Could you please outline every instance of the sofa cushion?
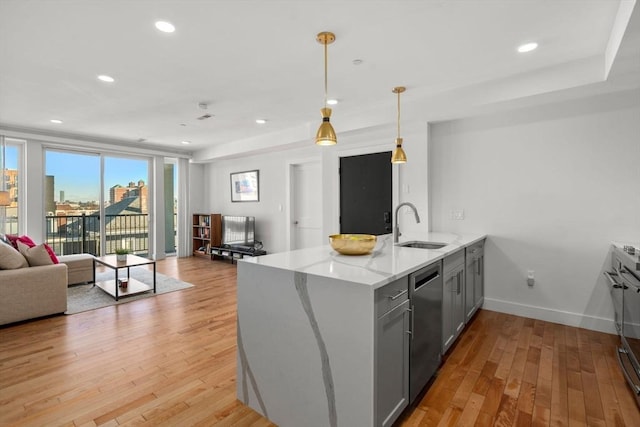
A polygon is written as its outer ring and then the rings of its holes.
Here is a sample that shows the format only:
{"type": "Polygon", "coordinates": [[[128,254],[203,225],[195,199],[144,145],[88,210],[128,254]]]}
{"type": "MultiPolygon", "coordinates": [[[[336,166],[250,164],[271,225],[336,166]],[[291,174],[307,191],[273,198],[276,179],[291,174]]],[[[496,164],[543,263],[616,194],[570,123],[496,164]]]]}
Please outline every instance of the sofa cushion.
{"type": "Polygon", "coordinates": [[[66,264],[68,269],[68,285],[79,283],[88,282],[93,282],[94,278],[94,268],[93,263],[94,257],[89,254],[72,254],[70,255],[61,255],[59,259],[61,264],[62,263],[66,264]]]}
{"type": "Polygon", "coordinates": [[[5,270],[15,269],[22,268],[30,266],[24,256],[10,245],[4,242],[0,241],[0,269],[5,270]]]}
{"type": "Polygon", "coordinates": [[[50,265],[54,264],[49,255],[49,254],[43,244],[38,245],[31,247],[22,242],[23,241],[18,240],[18,247],[22,255],[27,259],[29,266],[33,267],[35,266],[50,265]]]}

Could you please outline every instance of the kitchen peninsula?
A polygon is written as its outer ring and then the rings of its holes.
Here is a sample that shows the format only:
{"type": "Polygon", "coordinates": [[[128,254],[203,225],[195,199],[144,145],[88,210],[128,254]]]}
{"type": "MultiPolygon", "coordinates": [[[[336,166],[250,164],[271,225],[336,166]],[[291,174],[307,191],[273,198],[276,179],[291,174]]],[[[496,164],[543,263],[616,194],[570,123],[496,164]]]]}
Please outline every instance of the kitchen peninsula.
{"type": "Polygon", "coordinates": [[[238,331],[237,398],[280,426],[364,426],[387,425],[393,422],[407,404],[408,355],[402,342],[408,342],[409,324],[408,278],[410,274],[480,241],[487,237],[479,234],[459,235],[443,233],[427,233],[420,240],[448,243],[438,250],[401,247],[393,244],[391,235],[379,236],[376,247],[369,256],[342,256],[326,246],[267,255],[238,261],[238,331]],[[385,328],[397,330],[390,354],[381,354],[382,334],[385,328]],[[381,313],[391,312],[402,309],[396,323],[380,323],[381,313]],[[376,383],[399,377],[399,381],[386,382],[385,390],[376,390],[376,383]],[[404,398],[394,400],[394,393],[404,398]]]}

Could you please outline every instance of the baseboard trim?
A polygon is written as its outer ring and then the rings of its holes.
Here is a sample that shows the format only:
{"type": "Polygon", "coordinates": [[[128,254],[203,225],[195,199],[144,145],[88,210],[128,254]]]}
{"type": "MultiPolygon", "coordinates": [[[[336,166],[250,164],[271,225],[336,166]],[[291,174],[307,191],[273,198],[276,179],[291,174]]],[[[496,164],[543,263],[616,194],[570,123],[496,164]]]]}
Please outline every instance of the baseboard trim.
{"type": "Polygon", "coordinates": [[[590,316],[566,311],[554,310],[547,308],[521,304],[508,301],[494,299],[485,297],[483,307],[485,309],[525,317],[576,327],[612,334],[616,334],[613,319],[590,316]]]}

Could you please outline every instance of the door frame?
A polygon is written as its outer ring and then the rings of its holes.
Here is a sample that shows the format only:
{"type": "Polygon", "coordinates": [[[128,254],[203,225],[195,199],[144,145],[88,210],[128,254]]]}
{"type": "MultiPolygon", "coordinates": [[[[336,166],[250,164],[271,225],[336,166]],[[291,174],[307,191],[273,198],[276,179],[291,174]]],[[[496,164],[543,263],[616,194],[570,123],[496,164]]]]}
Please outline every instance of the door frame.
{"type": "MultiPolygon", "coordinates": [[[[333,188],[337,189],[334,195],[333,200],[334,209],[331,218],[331,228],[334,230],[340,230],[340,225],[339,221],[340,213],[340,176],[339,172],[340,162],[340,158],[362,155],[379,153],[388,151],[392,151],[388,144],[381,145],[374,145],[336,150],[335,157],[335,164],[334,173],[332,173],[333,188]]],[[[392,165],[392,221],[396,221],[393,217],[393,211],[399,202],[399,165],[392,165]]]]}
{"type": "MultiPolygon", "coordinates": [[[[285,187],[286,191],[285,198],[286,202],[285,217],[285,228],[286,250],[289,251],[294,247],[293,219],[293,208],[294,184],[292,178],[294,166],[297,166],[312,163],[317,163],[319,166],[321,171],[323,170],[322,159],[318,157],[304,157],[306,158],[290,159],[286,161],[285,187]]],[[[324,187],[323,180],[320,178],[320,197],[323,197],[324,193],[324,187]]],[[[320,223],[323,224],[322,211],[321,213],[320,223]]],[[[281,210],[281,204],[277,207],[281,210]]]]}

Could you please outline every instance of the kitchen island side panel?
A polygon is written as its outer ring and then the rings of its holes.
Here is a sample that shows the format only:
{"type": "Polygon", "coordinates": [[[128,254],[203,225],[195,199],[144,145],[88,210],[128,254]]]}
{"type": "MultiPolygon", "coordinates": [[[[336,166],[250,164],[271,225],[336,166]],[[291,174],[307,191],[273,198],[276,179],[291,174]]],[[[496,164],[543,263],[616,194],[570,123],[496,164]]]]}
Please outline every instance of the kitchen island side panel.
{"type": "Polygon", "coordinates": [[[374,413],[374,315],[372,287],[345,281],[246,262],[239,262],[237,279],[238,287],[238,346],[237,391],[238,399],[280,426],[372,426],[374,413]]]}

